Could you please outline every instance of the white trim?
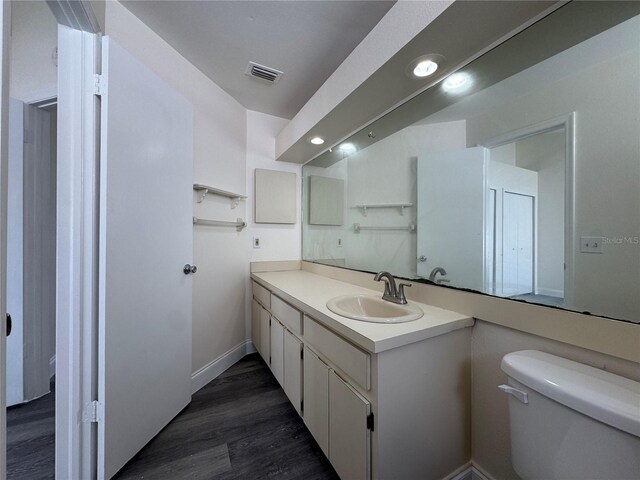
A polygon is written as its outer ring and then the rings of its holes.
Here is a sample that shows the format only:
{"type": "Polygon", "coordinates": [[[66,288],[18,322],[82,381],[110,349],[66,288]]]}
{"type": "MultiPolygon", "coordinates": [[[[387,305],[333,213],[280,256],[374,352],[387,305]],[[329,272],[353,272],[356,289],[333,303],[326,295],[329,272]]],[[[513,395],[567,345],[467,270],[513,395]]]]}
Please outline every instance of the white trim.
{"type": "Polygon", "coordinates": [[[56,478],[83,479],[95,478],[95,429],[92,424],[81,421],[84,406],[96,399],[94,395],[97,323],[97,238],[98,202],[97,113],[99,104],[93,93],[94,81],[99,55],[98,36],[63,26],[58,26],[59,59],[58,78],[57,222],[56,362],[56,456],[55,460],[56,478]]]}
{"type": "Polygon", "coordinates": [[[9,67],[11,2],[3,1],[0,10],[0,135],[0,479],[6,479],[6,323],[5,319],[6,311],[6,298],[7,222],[8,158],[9,82],[10,74],[9,67]]]}
{"type": "Polygon", "coordinates": [[[48,0],[47,3],[56,19],[59,24],[75,29],[91,33],[101,33],[101,27],[95,12],[93,8],[100,8],[99,1],[93,6],[91,1],[59,0],[48,0]]]}
{"type": "Polygon", "coordinates": [[[443,480],[472,480],[472,466],[468,463],[467,463],[442,479],[443,480]]]}
{"type": "Polygon", "coordinates": [[[575,247],[576,243],[575,234],[575,162],[576,142],[575,135],[576,111],[519,129],[507,132],[484,142],[480,145],[490,149],[543,133],[564,128],[565,134],[565,259],[564,292],[565,308],[573,306],[575,282],[575,247]]]}
{"type": "Polygon", "coordinates": [[[246,340],[226,352],[206,365],[202,367],[192,374],[192,394],[194,394],[240,360],[246,355],[250,345],[252,345],[251,340],[246,340]]]}
{"type": "Polygon", "coordinates": [[[479,469],[476,465],[472,464],[471,471],[473,480],[495,480],[495,479],[486,473],[479,469]]]}
{"type": "Polygon", "coordinates": [[[251,340],[249,339],[247,340],[246,341],[246,355],[247,355],[258,352],[255,346],[251,340]]]}
{"type": "Polygon", "coordinates": [[[49,365],[49,378],[53,377],[55,374],[56,356],[55,354],[50,358],[49,365]]]}
{"type": "Polygon", "coordinates": [[[553,289],[541,288],[537,288],[536,290],[536,294],[539,295],[544,295],[553,297],[562,298],[564,297],[564,294],[562,290],[553,289]]]}

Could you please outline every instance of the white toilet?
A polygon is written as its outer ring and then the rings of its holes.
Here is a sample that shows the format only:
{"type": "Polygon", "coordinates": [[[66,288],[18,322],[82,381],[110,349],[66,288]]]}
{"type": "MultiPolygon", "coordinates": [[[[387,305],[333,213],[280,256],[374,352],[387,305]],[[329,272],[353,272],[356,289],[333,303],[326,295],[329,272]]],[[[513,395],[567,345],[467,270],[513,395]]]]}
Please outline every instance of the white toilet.
{"type": "Polygon", "coordinates": [[[640,383],[585,365],[538,351],[527,350],[504,355],[501,366],[508,377],[508,385],[500,385],[500,389],[509,395],[510,424],[513,468],[523,480],[616,479],[640,479],[640,383]]]}

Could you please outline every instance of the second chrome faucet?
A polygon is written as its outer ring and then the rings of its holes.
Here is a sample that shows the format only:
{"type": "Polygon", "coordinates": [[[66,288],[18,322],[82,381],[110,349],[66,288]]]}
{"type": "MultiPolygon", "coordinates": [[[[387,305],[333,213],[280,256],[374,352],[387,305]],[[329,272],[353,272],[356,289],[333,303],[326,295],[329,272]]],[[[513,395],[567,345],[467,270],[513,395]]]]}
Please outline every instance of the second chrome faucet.
{"type": "Polygon", "coordinates": [[[377,281],[385,281],[385,290],[382,299],[397,304],[407,304],[407,300],[404,291],[404,287],[410,287],[411,284],[401,282],[397,287],[396,282],[394,277],[389,272],[381,271],[375,275],[374,280],[377,281]]]}

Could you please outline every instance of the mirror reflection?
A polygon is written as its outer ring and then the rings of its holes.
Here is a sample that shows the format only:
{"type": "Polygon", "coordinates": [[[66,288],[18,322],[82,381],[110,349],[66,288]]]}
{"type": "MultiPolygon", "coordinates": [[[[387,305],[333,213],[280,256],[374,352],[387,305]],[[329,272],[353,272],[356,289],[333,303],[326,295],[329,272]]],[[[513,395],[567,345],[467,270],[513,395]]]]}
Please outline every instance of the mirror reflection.
{"type": "Polygon", "coordinates": [[[640,322],[640,35],[640,15],[623,2],[607,5],[607,21],[592,21],[603,16],[591,2],[572,2],[438,83],[304,166],[304,205],[303,256],[305,260],[370,272],[387,270],[396,275],[508,298],[640,322]]]}

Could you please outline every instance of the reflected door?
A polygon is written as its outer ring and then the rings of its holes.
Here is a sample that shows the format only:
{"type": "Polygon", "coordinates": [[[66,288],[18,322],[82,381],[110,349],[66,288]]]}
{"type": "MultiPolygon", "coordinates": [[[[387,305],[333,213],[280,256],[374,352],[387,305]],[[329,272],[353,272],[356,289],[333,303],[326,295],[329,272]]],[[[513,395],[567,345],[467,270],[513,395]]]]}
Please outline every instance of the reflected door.
{"type": "Polygon", "coordinates": [[[508,296],[527,294],[533,292],[534,247],[534,197],[505,191],[503,195],[503,295],[508,296]]]}
{"type": "Polygon", "coordinates": [[[417,197],[418,201],[417,258],[417,272],[420,277],[428,278],[435,267],[443,267],[447,273],[445,279],[450,280],[452,285],[483,291],[485,282],[486,258],[485,248],[486,210],[488,193],[487,182],[488,150],[482,147],[475,147],[466,149],[428,152],[418,157],[417,197]]]}

